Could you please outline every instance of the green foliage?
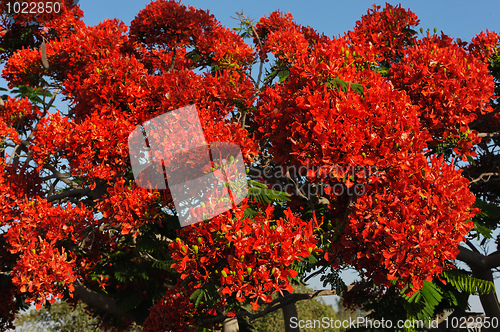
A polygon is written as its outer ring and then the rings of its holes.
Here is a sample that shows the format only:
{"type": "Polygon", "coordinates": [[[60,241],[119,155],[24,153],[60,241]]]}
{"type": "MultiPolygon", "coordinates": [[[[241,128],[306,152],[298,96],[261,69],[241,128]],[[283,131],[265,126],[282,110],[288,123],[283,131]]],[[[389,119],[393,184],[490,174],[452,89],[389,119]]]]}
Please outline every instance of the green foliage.
{"type": "Polygon", "coordinates": [[[495,95],[500,95],[500,47],[497,47],[496,49],[492,51],[488,60],[489,60],[489,68],[488,66],[490,73],[494,76],[495,82],[495,95]]]}
{"type": "Polygon", "coordinates": [[[253,30],[256,23],[255,21],[251,19],[244,16],[242,11],[241,13],[237,13],[238,15],[238,19],[240,27],[238,28],[233,28],[233,30],[238,32],[237,33],[244,39],[248,38],[252,38],[254,35],[253,30]]]}
{"type": "Polygon", "coordinates": [[[454,287],[461,291],[463,291],[472,295],[481,295],[489,293],[495,289],[493,282],[479,279],[472,277],[470,272],[464,270],[458,269],[443,272],[443,275],[447,282],[448,282],[454,287]]]}
{"type": "Polygon", "coordinates": [[[287,68],[287,65],[280,64],[282,65],[277,65],[271,68],[271,70],[267,72],[267,74],[263,81],[265,81],[275,77],[278,76],[279,80],[279,83],[283,83],[288,77],[290,72],[288,66],[287,68]]]}
{"type": "Polygon", "coordinates": [[[388,75],[389,68],[387,67],[389,66],[385,66],[381,64],[377,66],[372,68],[372,71],[376,72],[380,74],[385,77],[389,76],[388,75]]]}
{"type": "Polygon", "coordinates": [[[277,72],[277,74],[279,78],[279,82],[281,83],[283,82],[288,78],[289,74],[289,70],[281,70],[277,72]]]}
{"type": "Polygon", "coordinates": [[[330,272],[321,276],[319,280],[323,282],[323,286],[326,287],[328,284],[331,288],[331,289],[336,291],[336,294],[340,294],[344,293],[347,289],[347,287],[345,283],[340,276],[341,270],[337,269],[332,269],[330,266],[330,272]]]}
{"type": "Polygon", "coordinates": [[[239,28],[233,28],[234,31],[238,31],[237,32],[241,37],[245,39],[254,37],[253,36],[253,28],[252,30],[253,22],[251,21],[246,21],[242,20],[239,28]]]}
{"type": "Polygon", "coordinates": [[[473,239],[477,238],[479,241],[481,236],[488,239],[492,239],[492,230],[497,229],[497,222],[500,218],[500,207],[494,204],[489,203],[479,199],[476,199],[476,205],[482,212],[474,217],[473,221],[475,225],[474,229],[469,233],[469,237],[473,239]]]}
{"type": "Polygon", "coordinates": [[[324,83],[326,84],[327,88],[332,89],[334,89],[338,91],[341,89],[345,92],[350,88],[360,95],[363,96],[363,87],[361,84],[345,81],[341,79],[337,78],[331,78],[331,77],[326,79],[324,83]]]}
{"type": "MultiPolygon", "coordinates": [[[[486,294],[494,290],[494,284],[491,282],[471,277],[471,273],[464,270],[457,269],[443,272],[443,277],[447,284],[437,279],[433,281],[424,281],[422,288],[417,291],[410,296],[403,295],[409,286],[399,291],[393,286],[375,296],[368,297],[360,300],[360,304],[364,302],[363,310],[370,313],[367,317],[371,319],[381,320],[382,319],[394,321],[401,320],[413,320],[428,321],[433,319],[447,309],[455,309],[466,310],[468,307],[468,295],[479,295],[486,294]]],[[[410,329],[403,329],[397,331],[419,331],[412,328],[410,329]]],[[[356,329],[356,331],[374,331],[369,329],[356,329]]]]}
{"type": "Polygon", "coordinates": [[[427,320],[435,316],[435,309],[440,303],[443,299],[443,292],[441,288],[433,282],[424,281],[422,288],[418,291],[414,293],[411,297],[405,297],[410,304],[413,303],[418,304],[417,308],[420,307],[418,312],[414,312],[414,317],[410,317],[412,318],[422,320],[427,320]]]}
{"type": "Polygon", "coordinates": [[[275,202],[282,203],[290,200],[290,196],[288,193],[269,189],[266,185],[253,180],[249,180],[248,183],[249,184],[247,197],[252,200],[256,201],[263,204],[267,204],[275,202]]]}
{"type": "MultiPolygon", "coordinates": [[[[52,95],[47,89],[38,88],[34,88],[25,85],[21,85],[16,87],[11,91],[15,96],[17,98],[22,98],[27,97],[32,103],[41,107],[44,103],[48,101],[52,95]]],[[[50,107],[54,107],[53,105],[50,107]]]]}
{"type": "Polygon", "coordinates": [[[207,287],[203,288],[199,288],[197,289],[191,294],[190,299],[195,301],[195,307],[198,307],[201,302],[202,304],[202,301],[206,303],[213,303],[218,297],[217,289],[216,289],[214,285],[210,284],[207,287]]]}
{"type": "MultiPolygon", "coordinates": [[[[63,301],[59,301],[49,306],[45,306],[39,310],[31,309],[25,312],[18,314],[15,321],[16,331],[23,332],[85,332],[90,331],[99,332],[103,332],[98,319],[90,315],[86,310],[84,304],[80,302],[75,305],[71,305],[63,301]]],[[[126,330],[126,332],[139,332],[141,328],[135,325],[126,330]]]]}

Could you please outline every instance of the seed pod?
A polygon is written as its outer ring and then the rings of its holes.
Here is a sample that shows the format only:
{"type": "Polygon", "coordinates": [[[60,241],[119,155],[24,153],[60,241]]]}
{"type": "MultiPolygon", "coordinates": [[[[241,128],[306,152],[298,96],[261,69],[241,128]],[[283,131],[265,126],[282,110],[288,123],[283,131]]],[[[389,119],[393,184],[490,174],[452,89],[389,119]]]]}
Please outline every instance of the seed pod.
{"type": "Polygon", "coordinates": [[[41,54],[41,58],[42,64],[45,69],[48,69],[49,67],[48,58],[47,60],[46,45],[45,40],[44,40],[41,45],[40,50],[41,54]]]}

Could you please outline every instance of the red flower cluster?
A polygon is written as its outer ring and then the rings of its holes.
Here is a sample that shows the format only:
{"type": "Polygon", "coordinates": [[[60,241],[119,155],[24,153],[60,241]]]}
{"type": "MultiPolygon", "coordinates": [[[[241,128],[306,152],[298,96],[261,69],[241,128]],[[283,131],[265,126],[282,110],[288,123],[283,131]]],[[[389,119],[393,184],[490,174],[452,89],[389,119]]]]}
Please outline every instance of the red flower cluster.
{"type": "Polygon", "coordinates": [[[373,9],[368,10],[367,15],[363,15],[361,21],[357,21],[354,30],[347,33],[346,38],[349,42],[351,51],[358,53],[362,60],[374,65],[378,65],[381,61],[389,61],[394,60],[401,56],[405,49],[414,45],[416,40],[411,29],[419,24],[418,18],[412,11],[401,8],[401,4],[395,7],[386,2],[384,10],[380,11],[380,6],[373,5],[373,9]]]}
{"type": "Polygon", "coordinates": [[[189,332],[196,329],[196,322],[195,315],[202,311],[195,307],[194,303],[190,299],[190,291],[178,284],[166,291],[163,297],[159,299],[151,309],[148,317],[144,323],[144,327],[142,331],[146,332],[167,331],[189,332]],[[179,315],[179,311],[183,313],[183,315],[179,315]]]}
{"type": "Polygon", "coordinates": [[[159,194],[146,189],[140,188],[133,183],[128,187],[125,186],[125,181],[122,179],[115,182],[114,187],[108,188],[108,196],[98,203],[96,207],[103,215],[103,221],[113,222],[118,221],[121,225],[121,234],[125,234],[132,233],[135,237],[140,226],[149,222],[161,222],[158,217],[160,212],[157,203],[161,198],[159,194]]]}
{"type": "Polygon", "coordinates": [[[139,42],[149,50],[153,52],[154,56],[160,56],[170,60],[168,64],[174,60],[183,62],[186,67],[212,66],[216,65],[220,68],[247,66],[252,62],[253,56],[252,50],[248,46],[241,38],[229,29],[223,27],[208,11],[200,10],[190,6],[187,8],[174,1],[160,0],[152,3],[139,13],[131,23],[130,36],[132,42],[139,42]],[[186,52],[189,47],[189,53],[186,52]]]}
{"type": "MultiPolygon", "coordinates": [[[[65,242],[77,244],[82,241],[87,227],[92,227],[94,220],[92,213],[84,207],[74,207],[69,204],[65,207],[52,205],[45,200],[40,200],[36,202],[25,200],[24,202],[18,201],[20,213],[15,220],[10,222],[10,227],[6,235],[11,253],[20,255],[12,272],[13,277],[12,282],[18,287],[21,293],[29,292],[29,296],[26,301],[36,301],[39,308],[48,298],[53,303],[56,297],[62,297],[66,291],[72,292],[75,288],[72,284],[77,278],[76,254],[63,248],[60,243],[65,242]],[[41,216],[45,222],[39,222],[41,216]]],[[[86,264],[82,262],[82,268],[86,264]]]]}
{"type": "Polygon", "coordinates": [[[238,302],[253,299],[252,306],[257,310],[259,301],[270,302],[272,293],[284,290],[293,291],[289,278],[298,276],[292,265],[310,255],[316,248],[316,240],[313,234],[319,225],[316,221],[306,222],[297,217],[290,211],[285,211],[285,219],[271,220],[273,209],[270,205],[263,214],[252,219],[244,217],[244,210],[248,206],[244,204],[233,211],[234,216],[227,212],[208,221],[195,224],[180,230],[178,239],[170,245],[173,259],[178,261],[172,265],[190,285],[201,287],[209,283],[216,284],[223,297],[235,295],[238,302]]]}
{"type": "Polygon", "coordinates": [[[451,38],[445,35],[425,37],[414,46],[404,51],[403,61],[393,64],[389,72],[390,80],[396,88],[407,92],[411,99],[413,104],[418,105],[423,126],[428,129],[437,141],[454,139],[458,140],[455,152],[459,155],[465,154],[474,155],[473,145],[478,143],[477,133],[469,130],[468,124],[475,120],[477,116],[492,111],[488,104],[494,91],[494,83],[488,71],[487,64],[469,53],[462,47],[452,42],[451,38]]]}
{"type": "Polygon", "coordinates": [[[41,115],[41,113],[38,108],[33,106],[27,98],[21,99],[16,99],[8,97],[3,107],[0,107],[0,138],[9,137],[13,142],[20,143],[17,130],[24,131],[31,127],[35,118],[41,115]]]}
{"type": "Polygon", "coordinates": [[[437,160],[428,161],[423,156],[433,139],[440,141],[454,139],[456,154],[472,154],[472,145],[477,142],[467,125],[479,115],[491,111],[487,104],[493,92],[493,81],[484,63],[445,36],[424,38],[420,41],[406,39],[400,28],[414,25],[418,22],[411,12],[389,6],[382,12],[372,12],[344,39],[322,39],[313,44],[307,43],[301,28],[290,22],[291,16],[273,15],[262,24],[269,27],[265,44],[278,59],[286,59],[289,72],[286,80],[267,89],[260,96],[258,106],[254,113],[255,126],[260,138],[271,141],[269,149],[276,161],[288,166],[306,166],[328,172],[307,172],[308,180],[335,183],[342,181],[349,187],[356,181],[364,186],[367,195],[359,197],[354,207],[348,207],[347,201],[332,194],[329,198],[332,220],[347,213],[349,217],[338,222],[339,232],[332,244],[332,251],[324,254],[336,267],[346,262],[363,269],[380,284],[386,284],[392,279],[398,279],[397,285],[402,288],[410,283],[409,293],[419,290],[423,282],[439,274],[457,254],[457,246],[472,227],[474,197],[467,188],[467,181],[451,166],[437,160]],[[398,58],[406,59],[391,64],[388,79],[369,67],[357,65],[367,60],[373,64],[398,58]],[[370,177],[347,178],[336,166],[352,169],[374,166],[378,170],[370,177]],[[272,23],[281,21],[288,22],[285,29],[272,23]]]}
{"type": "Polygon", "coordinates": [[[386,170],[385,180],[370,187],[368,194],[357,198],[356,205],[342,234],[332,245],[333,252],[325,254],[326,258],[336,266],[346,262],[360,269],[366,268],[370,277],[378,284],[390,285],[390,280],[397,279],[397,286],[402,288],[409,283],[413,286],[407,290],[409,295],[422,286],[424,280],[431,280],[445,270],[450,268],[449,261],[455,258],[458,253],[457,247],[474,224],[468,221],[477,213],[477,209],[470,211],[476,197],[468,190],[468,181],[451,165],[444,163],[442,159],[432,159],[429,165],[423,156],[419,161],[403,167],[386,170]]]}

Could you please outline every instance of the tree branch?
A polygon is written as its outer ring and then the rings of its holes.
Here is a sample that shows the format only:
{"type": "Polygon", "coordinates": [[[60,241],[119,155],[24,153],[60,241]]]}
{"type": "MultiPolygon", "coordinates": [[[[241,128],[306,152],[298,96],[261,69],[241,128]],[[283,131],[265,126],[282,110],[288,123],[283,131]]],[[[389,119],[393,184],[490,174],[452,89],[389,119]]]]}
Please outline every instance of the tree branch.
{"type": "MultiPolygon", "coordinates": [[[[277,310],[281,309],[286,306],[295,303],[299,301],[312,299],[316,297],[323,296],[338,295],[335,290],[320,290],[307,293],[292,293],[276,299],[269,303],[263,310],[253,314],[245,310],[236,313],[234,317],[242,317],[244,316],[249,317],[250,321],[257,319],[277,310]]],[[[224,315],[220,315],[215,317],[207,319],[204,319],[200,321],[202,324],[221,323],[229,316],[224,315]]],[[[347,291],[351,290],[355,286],[351,285],[347,287],[347,291]]]]}
{"type": "MultiPolygon", "coordinates": [[[[478,252],[473,251],[461,246],[458,246],[459,252],[457,259],[466,263],[471,268],[473,277],[484,280],[494,282],[492,268],[500,266],[500,252],[498,251],[487,256],[484,255],[478,252]]],[[[484,312],[487,317],[494,317],[500,320],[500,305],[496,293],[494,289],[487,294],[482,294],[479,296],[484,312]]],[[[486,329],[485,331],[492,331],[496,329],[486,329]]]]}
{"type": "Polygon", "coordinates": [[[66,175],[61,173],[55,169],[56,168],[50,165],[44,165],[44,167],[52,172],[56,178],[63,182],[74,189],[83,189],[79,184],[73,181],[66,175]]]}
{"type": "Polygon", "coordinates": [[[481,138],[485,138],[485,137],[489,138],[498,137],[500,136],[500,132],[496,131],[498,132],[484,133],[478,133],[478,135],[477,136],[481,138]]]}
{"type": "Polygon", "coordinates": [[[44,104],[44,115],[42,116],[43,118],[50,107],[51,107],[55,100],[57,95],[60,91],[60,87],[57,87],[52,95],[52,96],[48,103],[46,104],[44,104]]]}
{"type": "Polygon", "coordinates": [[[310,279],[317,275],[321,274],[328,268],[325,266],[323,266],[320,270],[316,271],[308,276],[301,280],[301,282],[305,283],[306,282],[310,279]]]}
{"type": "Polygon", "coordinates": [[[47,198],[47,202],[51,202],[69,197],[80,196],[84,196],[91,192],[91,189],[87,188],[84,188],[80,189],[75,189],[67,191],[52,195],[48,197],[47,198]]]}
{"type": "Polygon", "coordinates": [[[495,268],[500,266],[500,251],[497,251],[487,256],[484,255],[479,252],[473,251],[469,249],[462,246],[458,246],[459,252],[457,259],[467,264],[472,268],[480,269],[482,270],[495,268]]]}
{"type": "Polygon", "coordinates": [[[73,295],[75,296],[86,304],[90,306],[106,312],[116,316],[124,317],[131,320],[135,321],[136,319],[132,313],[126,313],[126,315],[119,310],[115,300],[105,295],[96,292],[88,288],[84,285],[78,280],[73,283],[73,285],[75,288],[73,295]]]}
{"type": "Polygon", "coordinates": [[[492,177],[500,177],[500,173],[495,173],[491,172],[493,173],[485,173],[481,174],[478,178],[470,180],[471,184],[474,183],[481,182],[479,181],[485,182],[489,182],[492,177]]]}
{"type": "Polygon", "coordinates": [[[472,129],[476,127],[489,119],[499,112],[500,112],[500,107],[498,106],[496,107],[495,107],[494,111],[487,114],[481,118],[477,120],[469,126],[472,129]]]}

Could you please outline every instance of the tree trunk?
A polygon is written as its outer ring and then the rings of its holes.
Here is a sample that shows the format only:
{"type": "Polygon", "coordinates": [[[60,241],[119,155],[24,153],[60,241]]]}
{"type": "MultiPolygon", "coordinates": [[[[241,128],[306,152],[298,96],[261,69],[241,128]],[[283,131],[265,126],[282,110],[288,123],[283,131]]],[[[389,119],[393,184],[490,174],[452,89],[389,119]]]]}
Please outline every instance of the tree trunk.
{"type": "MultiPolygon", "coordinates": [[[[485,316],[489,318],[491,323],[491,318],[496,317],[500,322],[500,305],[494,288],[490,293],[479,296],[481,304],[483,308],[485,316]]],[[[484,270],[480,270],[472,269],[473,275],[476,278],[490,281],[494,282],[493,275],[491,269],[484,270]]],[[[490,327],[490,329],[482,328],[481,332],[498,331],[498,326],[494,328],[490,327]]]]}
{"type": "MultiPolygon", "coordinates": [[[[498,251],[487,256],[475,251],[470,250],[461,246],[458,247],[460,251],[457,259],[466,263],[471,269],[473,277],[484,280],[490,281],[494,282],[492,268],[500,266],[500,254],[498,251]]],[[[479,295],[485,316],[489,318],[490,322],[492,318],[496,317],[500,322],[500,304],[497,297],[495,289],[493,289],[489,294],[479,295]]],[[[482,332],[498,331],[498,327],[493,328],[482,328],[482,332]]]]}
{"type": "Polygon", "coordinates": [[[223,332],[239,332],[239,326],[238,321],[236,317],[231,317],[233,318],[228,318],[224,320],[223,325],[223,332]]]}
{"type": "MultiPolygon", "coordinates": [[[[298,316],[297,312],[296,303],[295,302],[293,303],[288,305],[282,308],[283,316],[284,316],[285,330],[287,332],[300,332],[300,329],[298,325],[298,316]]],[[[290,294],[288,292],[284,291],[284,295],[290,294]]]]}

